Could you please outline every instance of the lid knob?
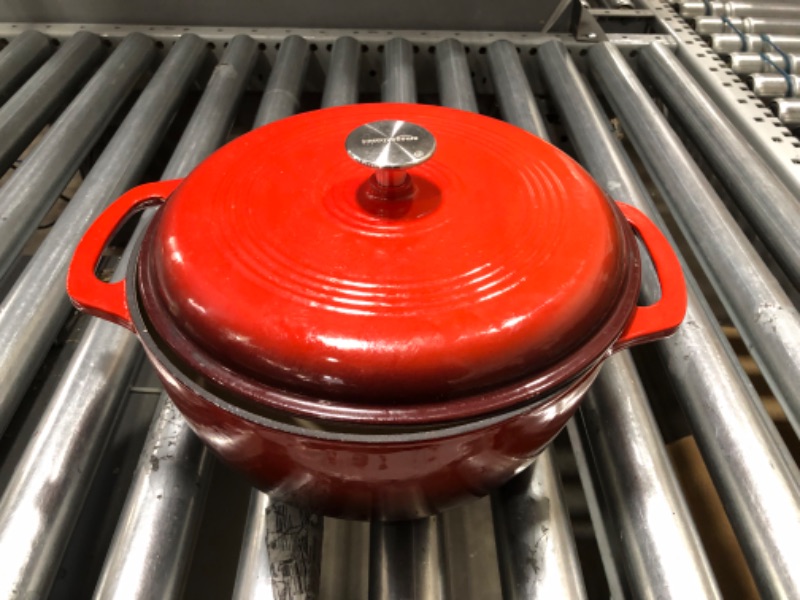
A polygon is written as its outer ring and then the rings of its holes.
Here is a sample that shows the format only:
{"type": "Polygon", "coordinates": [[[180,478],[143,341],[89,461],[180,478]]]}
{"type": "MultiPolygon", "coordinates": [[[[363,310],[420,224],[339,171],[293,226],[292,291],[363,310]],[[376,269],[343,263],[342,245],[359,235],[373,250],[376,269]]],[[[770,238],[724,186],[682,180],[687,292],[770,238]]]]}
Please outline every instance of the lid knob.
{"type": "Polygon", "coordinates": [[[345,144],[348,155],[357,162],[376,169],[374,176],[375,183],[379,186],[387,188],[397,188],[405,185],[408,181],[406,170],[427,161],[435,151],[436,143],[432,134],[421,126],[403,120],[382,120],[365,124],[352,131],[348,136],[345,144]]]}

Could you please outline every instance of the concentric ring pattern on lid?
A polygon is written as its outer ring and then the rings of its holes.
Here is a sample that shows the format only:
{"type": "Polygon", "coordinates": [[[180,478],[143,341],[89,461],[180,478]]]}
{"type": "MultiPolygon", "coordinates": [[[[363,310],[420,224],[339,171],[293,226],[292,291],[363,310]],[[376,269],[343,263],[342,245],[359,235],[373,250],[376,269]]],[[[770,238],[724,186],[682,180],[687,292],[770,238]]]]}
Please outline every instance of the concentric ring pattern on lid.
{"type": "Polygon", "coordinates": [[[572,352],[599,327],[619,296],[626,272],[619,223],[602,191],[576,163],[552,146],[506,123],[473,114],[434,106],[381,104],[349,106],[306,113],[268,125],[232,142],[203,162],[182,184],[165,205],[149,254],[162,304],[185,335],[230,370],[245,373],[267,384],[327,398],[374,404],[431,401],[505,383],[542,369],[572,352]],[[349,134],[366,123],[390,119],[412,123],[431,133],[436,149],[428,161],[409,169],[403,193],[385,195],[373,176],[374,170],[351,159],[344,146],[349,134]]]}

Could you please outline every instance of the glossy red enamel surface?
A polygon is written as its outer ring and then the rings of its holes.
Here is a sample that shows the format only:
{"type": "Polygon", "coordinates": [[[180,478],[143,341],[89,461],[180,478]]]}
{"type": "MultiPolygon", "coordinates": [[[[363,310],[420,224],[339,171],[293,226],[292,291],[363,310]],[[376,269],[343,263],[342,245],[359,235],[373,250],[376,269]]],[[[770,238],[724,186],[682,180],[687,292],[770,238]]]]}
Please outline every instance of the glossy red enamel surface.
{"type": "Polygon", "coordinates": [[[188,338],[231,369],[284,388],[355,402],[417,402],[502,383],[549,366],[575,349],[600,326],[620,294],[626,276],[627,258],[622,255],[620,225],[603,193],[577,164],[553,147],[519,129],[493,119],[430,105],[357,105],[307,113],[272,124],[240,138],[211,156],[183,182],[165,205],[149,257],[163,305],[188,338]],[[415,191],[407,200],[377,201],[366,192],[371,170],[347,158],[343,140],[357,126],[380,119],[403,119],[423,126],[435,136],[438,149],[430,160],[410,171],[415,191]]]}
{"type": "Polygon", "coordinates": [[[173,366],[145,333],[144,345],[171,398],[198,436],[229,466],[246,475],[255,486],[270,493],[270,497],[338,518],[394,520],[418,518],[439,512],[460,502],[485,495],[508,480],[531,462],[558,433],[577,409],[581,397],[598,372],[595,368],[568,388],[544,400],[508,414],[461,427],[452,427],[420,435],[334,435],[293,427],[285,427],[227,404],[198,387],[173,366]]]}

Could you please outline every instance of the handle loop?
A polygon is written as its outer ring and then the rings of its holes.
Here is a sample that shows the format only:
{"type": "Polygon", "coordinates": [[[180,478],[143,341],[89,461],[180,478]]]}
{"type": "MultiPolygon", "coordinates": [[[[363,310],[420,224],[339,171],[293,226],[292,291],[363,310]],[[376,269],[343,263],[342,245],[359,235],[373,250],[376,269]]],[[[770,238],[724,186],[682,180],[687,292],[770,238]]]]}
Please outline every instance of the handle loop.
{"type": "Polygon", "coordinates": [[[639,235],[651,258],[657,274],[661,291],[661,298],[653,305],[636,307],[631,320],[613,347],[614,352],[639,344],[668,336],[678,328],[685,315],[687,304],[687,293],[681,265],[675,252],[662,232],[641,212],[632,206],[621,203],[616,204],[639,235]]]}
{"type": "Polygon", "coordinates": [[[85,312],[120,325],[134,332],[127,301],[125,279],[112,283],[103,281],[96,276],[96,267],[109,241],[131,214],[148,207],[164,203],[182,180],[170,180],[140,185],[127,192],[109,206],[92,224],[84,234],[77,246],[68,272],[66,285],[68,294],[76,307],[85,312]]]}

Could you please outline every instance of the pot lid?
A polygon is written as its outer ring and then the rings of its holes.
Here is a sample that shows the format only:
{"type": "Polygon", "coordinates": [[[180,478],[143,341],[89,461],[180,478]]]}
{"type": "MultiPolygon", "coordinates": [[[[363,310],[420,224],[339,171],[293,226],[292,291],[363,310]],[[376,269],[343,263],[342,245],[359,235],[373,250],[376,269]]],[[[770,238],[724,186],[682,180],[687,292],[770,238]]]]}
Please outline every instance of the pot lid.
{"type": "Polygon", "coordinates": [[[321,397],[374,404],[433,401],[505,383],[546,368],[575,350],[601,326],[623,290],[628,260],[619,218],[601,190],[575,162],[554,147],[520,129],[491,118],[436,106],[383,104],[324,109],[281,120],[244,135],[213,154],[186,178],[164,205],[147,255],[157,298],[179,331],[231,371],[244,373],[268,385],[321,397]]]}

